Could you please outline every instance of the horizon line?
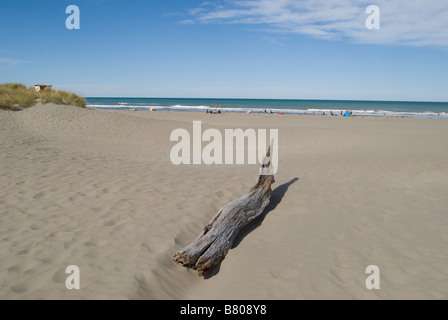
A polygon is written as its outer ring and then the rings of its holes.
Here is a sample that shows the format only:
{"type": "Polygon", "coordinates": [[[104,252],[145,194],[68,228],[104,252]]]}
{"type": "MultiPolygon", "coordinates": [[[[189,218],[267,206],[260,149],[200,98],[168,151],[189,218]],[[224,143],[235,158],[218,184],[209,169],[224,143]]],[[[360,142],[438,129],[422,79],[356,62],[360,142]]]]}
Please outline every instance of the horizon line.
{"type": "Polygon", "coordinates": [[[448,101],[438,101],[416,100],[386,100],[378,99],[380,100],[357,99],[322,99],[300,98],[208,98],[198,97],[194,98],[182,97],[146,97],[140,96],[136,97],[114,96],[93,96],[84,98],[88,99],[141,99],[186,99],[209,100],[272,100],[295,101],[339,101],[362,102],[397,102],[420,103],[448,103],[448,101]]]}

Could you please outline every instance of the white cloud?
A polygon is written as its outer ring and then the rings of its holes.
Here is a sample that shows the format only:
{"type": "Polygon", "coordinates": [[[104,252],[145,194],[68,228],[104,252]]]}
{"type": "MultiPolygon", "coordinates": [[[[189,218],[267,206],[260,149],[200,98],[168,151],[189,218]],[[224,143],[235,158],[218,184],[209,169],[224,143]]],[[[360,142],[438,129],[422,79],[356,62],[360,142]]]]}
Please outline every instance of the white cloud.
{"type": "Polygon", "coordinates": [[[205,3],[199,8],[189,10],[196,21],[204,23],[235,23],[268,26],[269,31],[285,33],[296,33],[303,34],[318,38],[338,40],[345,39],[355,43],[384,44],[448,47],[448,1],[444,0],[355,0],[241,0],[225,0],[216,5],[205,3]],[[367,30],[365,22],[369,15],[365,12],[368,5],[377,5],[380,10],[381,30],[367,30]]]}
{"type": "Polygon", "coordinates": [[[178,23],[182,24],[195,24],[196,22],[195,20],[189,19],[185,19],[187,20],[183,20],[178,23]]]}

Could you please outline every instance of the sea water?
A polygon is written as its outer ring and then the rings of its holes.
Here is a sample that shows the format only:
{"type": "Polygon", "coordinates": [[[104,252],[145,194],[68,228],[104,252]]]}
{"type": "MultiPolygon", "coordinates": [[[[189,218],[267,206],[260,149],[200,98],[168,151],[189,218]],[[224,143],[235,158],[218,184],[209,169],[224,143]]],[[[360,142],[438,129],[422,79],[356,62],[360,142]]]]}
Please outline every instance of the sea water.
{"type": "Polygon", "coordinates": [[[249,112],[262,113],[268,112],[290,114],[298,114],[331,115],[329,114],[339,115],[343,114],[347,111],[352,111],[353,115],[364,116],[408,117],[431,118],[437,118],[448,119],[448,102],[423,102],[401,101],[369,101],[335,100],[292,100],[270,99],[203,99],[181,98],[87,98],[87,108],[97,108],[131,110],[149,110],[154,107],[157,111],[191,111],[206,112],[206,110],[219,110],[222,112],[234,112],[245,113],[249,112]]]}

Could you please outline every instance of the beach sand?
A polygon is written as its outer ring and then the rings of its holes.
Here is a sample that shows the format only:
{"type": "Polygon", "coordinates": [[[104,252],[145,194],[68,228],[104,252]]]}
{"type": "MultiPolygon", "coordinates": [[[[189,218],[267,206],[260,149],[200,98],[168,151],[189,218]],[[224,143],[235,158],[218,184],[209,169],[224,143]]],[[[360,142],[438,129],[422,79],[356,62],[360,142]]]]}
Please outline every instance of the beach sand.
{"type": "Polygon", "coordinates": [[[191,112],[144,112],[91,110],[50,104],[37,106],[20,112],[0,111],[0,299],[448,299],[448,121],[432,119],[369,117],[340,117],[254,114],[228,114],[214,115],[191,112]],[[193,120],[201,120],[203,129],[272,128],[279,131],[279,165],[270,205],[266,214],[245,228],[219,267],[205,278],[171,260],[172,254],[190,243],[222,206],[246,193],[257,180],[259,165],[172,165],[169,152],[176,143],[169,140],[173,129],[184,128],[191,132],[193,120]],[[380,289],[367,290],[365,268],[374,264],[380,269],[380,289]],[[68,276],[65,271],[70,264],[80,268],[80,290],[67,290],[65,283],[68,276]]]}

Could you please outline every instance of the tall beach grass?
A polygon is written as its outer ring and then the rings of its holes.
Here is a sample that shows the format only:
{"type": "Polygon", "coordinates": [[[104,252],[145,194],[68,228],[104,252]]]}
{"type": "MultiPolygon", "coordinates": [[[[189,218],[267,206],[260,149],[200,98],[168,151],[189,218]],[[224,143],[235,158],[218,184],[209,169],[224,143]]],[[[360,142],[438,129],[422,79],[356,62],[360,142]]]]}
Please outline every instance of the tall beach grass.
{"type": "Polygon", "coordinates": [[[34,106],[39,98],[43,104],[48,103],[64,104],[76,106],[84,108],[86,103],[84,98],[76,94],[70,92],[58,90],[45,90],[37,92],[34,87],[26,87],[25,85],[17,83],[8,83],[4,84],[0,84],[0,109],[9,109],[14,110],[18,107],[27,108],[34,106]]]}

